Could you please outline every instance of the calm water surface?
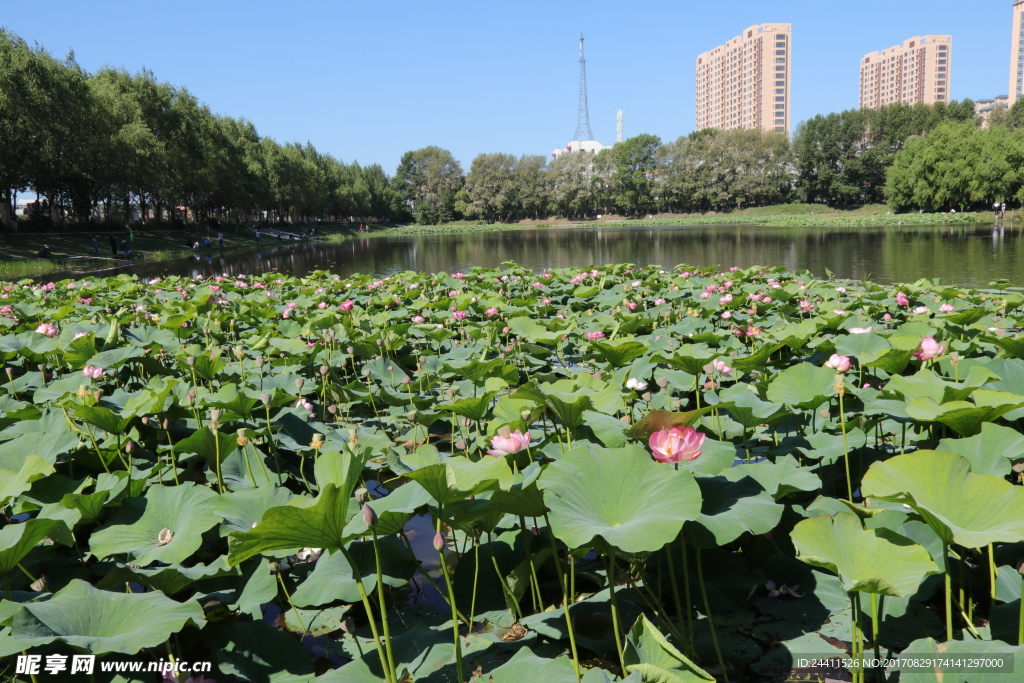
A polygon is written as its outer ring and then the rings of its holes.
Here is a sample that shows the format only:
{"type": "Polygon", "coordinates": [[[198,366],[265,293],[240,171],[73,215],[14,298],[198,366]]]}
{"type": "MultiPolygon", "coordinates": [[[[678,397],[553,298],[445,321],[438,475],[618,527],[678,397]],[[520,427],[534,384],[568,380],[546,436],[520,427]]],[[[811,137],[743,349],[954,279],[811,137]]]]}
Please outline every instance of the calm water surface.
{"type": "Polygon", "coordinates": [[[496,267],[509,260],[535,270],[626,262],[641,265],[655,264],[670,268],[680,264],[695,266],[784,266],[790,270],[805,269],[823,277],[829,269],[838,278],[869,279],[881,283],[904,282],[937,277],[950,284],[979,285],[1000,277],[1024,284],[1024,236],[1019,228],[994,224],[945,226],[901,226],[881,228],[781,228],[757,226],[716,226],[645,228],[595,228],[517,231],[410,237],[354,237],[342,243],[270,243],[258,251],[205,252],[194,258],[127,268],[143,277],[163,274],[200,275],[264,273],[271,270],[301,276],[313,270],[326,269],[346,276],[357,272],[384,276],[402,271],[449,272],[464,271],[473,266],[496,267]]]}

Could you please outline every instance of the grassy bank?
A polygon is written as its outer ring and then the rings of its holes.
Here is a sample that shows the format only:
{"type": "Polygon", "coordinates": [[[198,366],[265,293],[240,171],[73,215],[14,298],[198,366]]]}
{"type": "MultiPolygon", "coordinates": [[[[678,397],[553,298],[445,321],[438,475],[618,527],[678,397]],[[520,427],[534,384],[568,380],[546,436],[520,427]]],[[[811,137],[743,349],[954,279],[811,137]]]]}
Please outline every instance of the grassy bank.
{"type": "Polygon", "coordinates": [[[392,236],[407,236],[544,229],[568,229],[589,228],[694,226],[707,225],[759,225],[779,227],[841,227],[942,224],[975,222],[995,219],[991,212],[954,214],[941,213],[927,214],[910,213],[894,215],[888,213],[884,207],[865,207],[849,211],[821,211],[821,207],[809,207],[805,205],[788,205],[777,207],[763,207],[730,213],[688,214],[660,214],[641,219],[630,219],[613,216],[587,221],[548,221],[486,224],[475,221],[462,221],[439,225],[413,225],[382,229],[376,233],[392,236]],[[807,210],[817,208],[817,213],[807,210]]]}

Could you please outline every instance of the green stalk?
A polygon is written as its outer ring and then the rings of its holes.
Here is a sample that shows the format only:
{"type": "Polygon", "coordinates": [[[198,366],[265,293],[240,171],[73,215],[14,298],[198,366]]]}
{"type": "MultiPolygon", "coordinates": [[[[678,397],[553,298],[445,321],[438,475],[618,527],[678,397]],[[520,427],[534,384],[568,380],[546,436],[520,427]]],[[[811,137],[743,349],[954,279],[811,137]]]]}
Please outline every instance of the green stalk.
{"type": "MultiPolygon", "coordinates": [[[[562,596],[563,611],[569,636],[573,668],[578,683],[582,682],[579,664],[579,659],[571,617],[569,610],[571,604],[562,566],[559,560],[557,543],[546,512],[544,517],[548,527],[548,535],[551,546],[555,565],[562,596]]],[[[571,556],[567,548],[567,557],[571,556]]],[[[575,594],[571,600],[575,601],[575,594]]]]}
{"type": "Polygon", "coordinates": [[[469,619],[470,623],[470,632],[472,632],[472,624],[474,623],[475,609],[479,572],[479,538],[474,535],[474,569],[473,588],[471,602],[471,607],[469,619]]]}
{"type": "Polygon", "coordinates": [[[460,620],[472,631],[472,622],[455,607],[448,603],[448,599],[444,592],[434,579],[430,575],[423,566],[421,561],[417,558],[404,529],[399,532],[405,544],[406,551],[410,558],[417,566],[420,576],[424,578],[433,586],[440,596],[457,615],[460,620]]]}
{"type": "MultiPolygon", "coordinates": [[[[397,681],[397,674],[392,646],[389,622],[387,616],[387,611],[384,588],[381,558],[377,534],[375,528],[370,526],[375,558],[378,602],[381,615],[384,634],[384,640],[387,657],[387,662],[392,679],[397,681]]],[[[453,620],[457,625],[457,620],[453,615],[453,620]]]]}
{"type": "MultiPolygon", "coordinates": [[[[847,482],[848,501],[853,502],[852,485],[849,463],[849,452],[847,440],[847,435],[844,404],[844,392],[839,392],[839,401],[841,425],[844,453],[844,463],[847,482]]],[[[836,376],[841,378],[841,374],[836,376]]]]}
{"type": "Polygon", "coordinates": [[[871,596],[872,620],[872,641],[874,645],[874,657],[877,661],[881,659],[880,655],[879,630],[879,620],[880,602],[883,598],[878,595],[873,593],[871,596]]]}
{"type": "Polygon", "coordinates": [[[1019,603],[1018,637],[1018,646],[1024,645],[1024,576],[1022,576],[1021,594],[1022,598],[1019,603]]]}
{"type": "MultiPolygon", "coordinates": [[[[495,555],[492,550],[491,555],[491,559],[493,567],[501,585],[506,598],[512,604],[517,617],[517,622],[523,619],[523,615],[520,606],[510,589],[498,565],[495,555]]],[[[490,531],[488,533],[489,539],[489,543],[493,544],[493,538],[490,531]]]]}
{"type": "Polygon", "coordinates": [[[702,597],[716,655],[724,679],[728,680],[724,659],[719,645],[704,581],[703,574],[701,556],[701,550],[698,546],[697,551],[697,564],[698,576],[702,597]]]}
{"type": "Polygon", "coordinates": [[[526,528],[524,515],[519,516],[525,552],[530,569],[530,580],[531,592],[533,596],[535,612],[539,612],[544,611],[543,600],[540,593],[539,585],[529,537],[530,533],[526,528]]]}
{"type": "Polygon", "coordinates": [[[945,575],[944,583],[945,587],[945,606],[946,632],[947,642],[953,641],[952,610],[952,591],[950,570],[948,553],[949,549],[948,544],[943,543],[943,552],[945,575]]]}
{"type": "Polygon", "coordinates": [[[348,561],[352,570],[369,623],[382,668],[385,673],[385,679],[386,683],[398,683],[391,677],[391,673],[387,665],[388,660],[382,644],[370,602],[361,578],[361,572],[357,564],[346,548],[341,547],[340,550],[348,561]]]}
{"type": "MultiPolygon", "coordinates": [[[[671,543],[666,546],[666,552],[672,593],[677,616],[677,622],[680,629],[687,633],[683,627],[683,611],[678,588],[676,574],[672,557],[672,545],[671,543]]],[[[693,654],[689,647],[689,637],[687,636],[682,641],[683,648],[687,650],[686,655],[692,658],[693,654]]]]}
{"type": "Polygon", "coordinates": [[[848,594],[851,601],[851,657],[855,663],[852,668],[851,674],[853,683],[858,683],[861,679],[862,669],[860,665],[862,660],[861,655],[861,645],[859,623],[859,601],[857,592],[852,591],[848,594]]]}
{"type": "Polygon", "coordinates": [[[994,548],[993,543],[988,543],[988,560],[990,584],[990,595],[993,605],[996,598],[996,572],[994,556],[994,548]]]}
{"type": "Polygon", "coordinates": [[[282,589],[289,604],[295,614],[296,618],[303,630],[300,640],[304,639],[307,629],[303,622],[299,612],[295,606],[285,585],[281,572],[279,570],[277,577],[282,589]]]}
{"type": "Polygon", "coordinates": [[[622,676],[626,677],[626,669],[624,661],[623,640],[617,599],[615,591],[615,553],[613,547],[607,558],[607,575],[610,594],[614,635],[622,676]]]}
{"type": "Polygon", "coordinates": [[[695,655],[694,631],[691,590],[690,586],[688,562],[685,537],[684,532],[681,532],[680,537],[683,566],[684,580],[684,595],[686,607],[687,623],[687,631],[691,653],[695,655]]]}
{"type": "MultiPolygon", "coordinates": [[[[455,648],[457,675],[457,683],[464,683],[465,679],[463,668],[463,664],[460,635],[459,632],[459,621],[453,610],[452,618],[453,636],[455,648]]],[[[447,565],[443,550],[439,550],[438,555],[448,591],[450,603],[453,607],[456,603],[453,587],[447,565]]],[[[441,518],[441,510],[439,507],[437,522],[437,531],[440,532],[441,518]]]]}

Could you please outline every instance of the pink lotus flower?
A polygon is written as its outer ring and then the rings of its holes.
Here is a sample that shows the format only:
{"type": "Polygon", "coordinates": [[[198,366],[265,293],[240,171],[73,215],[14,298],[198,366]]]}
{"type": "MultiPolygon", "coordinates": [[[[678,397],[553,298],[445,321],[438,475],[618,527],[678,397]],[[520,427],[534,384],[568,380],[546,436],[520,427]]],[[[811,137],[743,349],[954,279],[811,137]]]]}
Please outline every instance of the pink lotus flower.
{"type": "Polygon", "coordinates": [[[806,300],[800,300],[799,303],[799,307],[803,310],[809,312],[814,310],[814,306],[810,302],[806,300]]]}
{"type": "Polygon", "coordinates": [[[84,332],[79,332],[74,334],[72,341],[74,341],[80,338],[87,336],[88,333],[84,332]]]}
{"type": "Polygon", "coordinates": [[[354,305],[353,301],[349,299],[345,301],[339,306],[339,310],[344,311],[348,311],[352,309],[354,305]]]}
{"type": "Polygon", "coordinates": [[[946,346],[938,342],[933,337],[925,337],[922,341],[913,355],[924,362],[944,355],[946,351],[946,346]]]}
{"type": "Polygon", "coordinates": [[[629,389],[637,391],[644,391],[649,387],[648,383],[642,380],[634,378],[630,378],[625,382],[625,386],[629,389]]]}
{"type": "Polygon", "coordinates": [[[42,334],[50,338],[56,337],[58,333],[58,328],[54,325],[50,323],[40,323],[35,332],[42,334]]]}
{"type": "Polygon", "coordinates": [[[500,310],[496,307],[491,307],[485,310],[485,312],[488,317],[492,317],[498,313],[500,310]]]}
{"type": "Polygon", "coordinates": [[[733,316],[732,315],[730,311],[726,311],[722,313],[722,318],[725,319],[729,319],[733,316]]]}
{"type": "Polygon", "coordinates": [[[453,318],[457,320],[462,320],[466,319],[468,315],[466,311],[457,311],[453,313],[453,318]]]}
{"type": "Polygon", "coordinates": [[[886,312],[883,316],[883,320],[886,321],[890,321],[893,319],[892,318],[891,314],[887,313],[886,312]]]}
{"type": "Polygon", "coordinates": [[[658,462],[667,463],[678,463],[684,461],[693,461],[701,455],[701,448],[706,436],[692,427],[674,427],[668,430],[660,430],[653,433],[648,440],[653,456],[658,462]]]}
{"type": "Polygon", "coordinates": [[[88,365],[83,368],[82,373],[85,377],[94,379],[98,379],[104,376],[104,372],[103,368],[88,365]]]}
{"type": "Polygon", "coordinates": [[[850,369],[851,361],[849,357],[833,354],[824,365],[836,370],[837,373],[845,373],[850,369]]]}
{"type": "Polygon", "coordinates": [[[955,307],[952,305],[947,303],[943,303],[939,308],[940,312],[945,313],[951,313],[955,311],[955,307]]]}
{"type": "Polygon", "coordinates": [[[424,323],[426,319],[422,316],[420,315],[416,315],[411,318],[411,322],[419,324],[420,323],[424,323]]]}
{"type": "Polygon", "coordinates": [[[905,307],[909,305],[909,300],[907,296],[904,292],[901,291],[897,293],[895,298],[897,305],[905,307]]]}
{"type": "Polygon", "coordinates": [[[320,302],[317,306],[318,309],[324,309],[329,305],[325,302],[320,302]]]}
{"type": "Polygon", "coordinates": [[[629,310],[634,311],[637,307],[637,303],[635,302],[627,302],[626,305],[629,310]]]}
{"type": "Polygon", "coordinates": [[[605,337],[604,331],[593,331],[591,332],[587,332],[585,336],[587,340],[593,341],[596,340],[601,339],[605,337]]]}
{"type": "Polygon", "coordinates": [[[700,298],[705,300],[710,298],[711,296],[710,292],[704,291],[706,292],[701,293],[700,298]]]}
{"type": "Polygon", "coordinates": [[[872,333],[874,327],[870,326],[866,328],[854,327],[849,329],[850,334],[861,334],[872,333]]]}
{"type": "Polygon", "coordinates": [[[727,294],[719,298],[719,305],[727,305],[733,301],[733,297],[731,294],[727,294]]]}
{"type": "Polygon", "coordinates": [[[730,377],[733,371],[723,360],[716,360],[703,367],[704,371],[709,375],[714,372],[718,372],[726,377],[730,377]]]}
{"type": "Polygon", "coordinates": [[[656,306],[660,306],[665,304],[665,299],[661,298],[657,298],[654,302],[656,306]]]}
{"type": "Polygon", "coordinates": [[[497,435],[492,438],[491,443],[492,449],[487,451],[488,455],[496,457],[501,457],[516,453],[528,447],[531,440],[531,436],[529,430],[525,433],[519,430],[511,432],[508,427],[504,427],[499,430],[497,435]]]}

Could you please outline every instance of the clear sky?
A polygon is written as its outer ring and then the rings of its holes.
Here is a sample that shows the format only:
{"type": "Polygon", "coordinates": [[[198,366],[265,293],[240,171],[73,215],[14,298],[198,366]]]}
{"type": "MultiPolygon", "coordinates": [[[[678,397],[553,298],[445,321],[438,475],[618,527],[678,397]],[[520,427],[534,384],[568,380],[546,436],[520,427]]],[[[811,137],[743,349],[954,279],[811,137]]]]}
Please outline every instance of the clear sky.
{"type": "Polygon", "coordinates": [[[405,151],[433,144],[452,150],[467,171],[476,153],[546,154],[570,141],[575,130],[578,92],[578,33],[585,32],[592,128],[605,145],[615,141],[615,107],[626,108],[626,134],[653,133],[667,141],[692,132],[694,125],[694,63],[697,55],[739,34],[747,26],[767,22],[793,23],[792,121],[858,106],[858,59],[865,53],[895,45],[914,35],[953,34],[952,97],[980,99],[1007,93],[1012,0],[861,0],[855,3],[803,0],[704,2],[660,0],[495,0],[391,1],[141,0],[2,0],[0,24],[60,57],[73,48],[80,65],[91,71],[103,66],[152,69],[158,79],[186,86],[216,113],[249,118],[262,134],[282,141],[307,141],[345,161],[380,164],[391,174],[405,151]]]}

